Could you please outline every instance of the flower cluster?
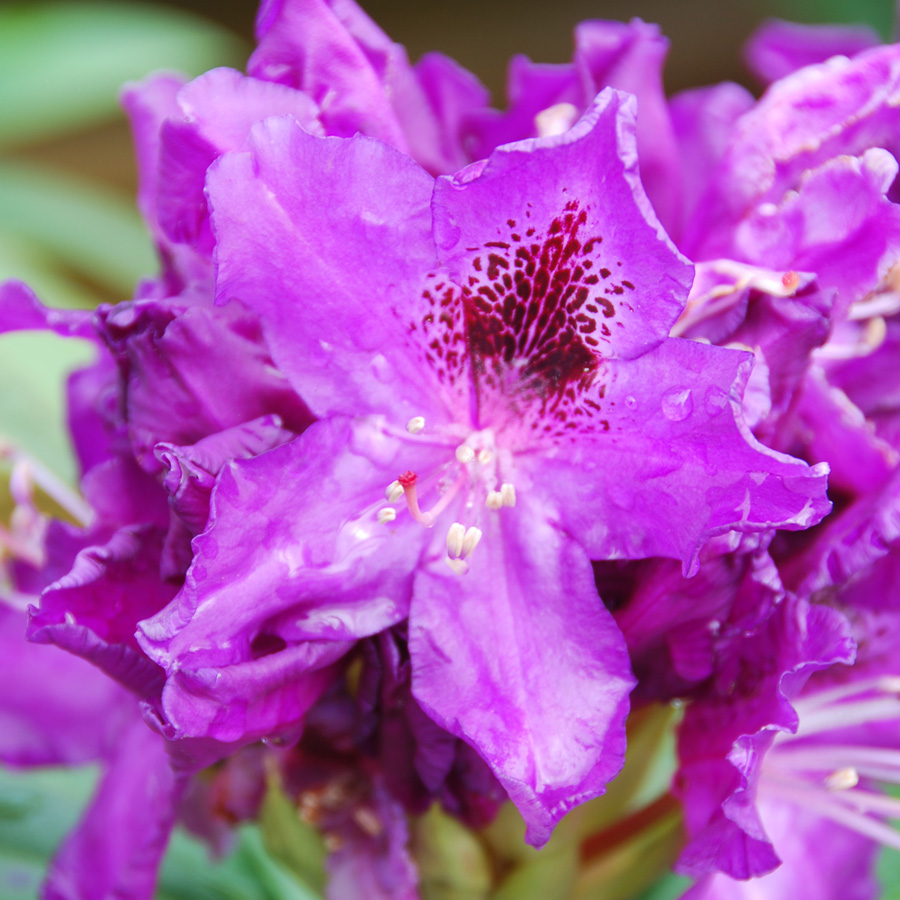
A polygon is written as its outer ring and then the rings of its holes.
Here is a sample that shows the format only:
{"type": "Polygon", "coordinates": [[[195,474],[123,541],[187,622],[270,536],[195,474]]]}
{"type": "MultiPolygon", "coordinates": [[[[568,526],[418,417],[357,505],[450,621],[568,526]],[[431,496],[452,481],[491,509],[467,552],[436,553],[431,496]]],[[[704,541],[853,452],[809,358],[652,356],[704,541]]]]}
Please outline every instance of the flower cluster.
{"type": "Polygon", "coordinates": [[[628,713],[675,701],[684,708],[672,794],[682,805],[686,834],[676,868],[697,878],[691,897],[750,897],[762,877],[768,896],[871,897],[874,842],[900,847],[900,837],[885,823],[900,807],[877,786],[900,781],[900,662],[897,658],[900,422],[900,213],[894,197],[900,129],[900,51],[857,29],[813,29],[773,22],[754,35],[747,57],[770,86],[759,100],[731,83],[665,97],[661,83],[666,44],[653,25],[594,21],[578,26],[571,65],[511,64],[508,110],[497,112],[474,77],[437,53],[414,65],[350,0],[265,0],[247,73],[218,68],[190,82],[162,74],[125,90],[139,161],[140,205],[162,264],[129,301],[83,313],[46,309],[22,283],[0,285],[0,330],[46,329],[93,344],[97,361],[68,380],[69,424],[82,482],[77,494],[10,442],[0,448],[11,467],[12,521],[0,530],[0,634],[11,677],[1,699],[0,760],[18,766],[103,760],[106,773],[82,822],[58,852],[47,878],[46,897],[150,897],[168,835],[177,818],[222,849],[234,822],[255,818],[273,784],[327,841],[330,897],[416,898],[422,876],[409,827],[436,806],[471,828],[484,828],[509,799],[539,848],[566,814],[603,793],[624,764],[628,713]]]}

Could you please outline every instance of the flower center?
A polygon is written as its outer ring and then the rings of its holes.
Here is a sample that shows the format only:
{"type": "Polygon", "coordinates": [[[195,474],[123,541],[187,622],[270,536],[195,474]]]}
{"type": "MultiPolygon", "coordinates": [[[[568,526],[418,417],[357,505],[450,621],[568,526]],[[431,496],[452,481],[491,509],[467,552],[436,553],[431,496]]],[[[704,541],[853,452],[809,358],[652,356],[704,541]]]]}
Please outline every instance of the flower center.
{"type": "MultiPolygon", "coordinates": [[[[410,469],[400,474],[385,490],[386,505],[379,505],[377,520],[380,524],[389,524],[405,511],[424,528],[432,528],[442,513],[459,497],[463,496],[463,521],[453,521],[449,526],[446,538],[446,562],[455,573],[464,574],[470,569],[466,561],[480,542],[483,532],[479,525],[487,511],[496,511],[516,505],[516,491],[511,479],[512,454],[497,446],[494,431],[490,428],[470,433],[461,444],[447,439],[447,460],[435,469],[423,472],[410,469]],[[405,509],[397,504],[405,499],[405,509]]],[[[425,430],[425,418],[418,416],[407,422],[407,432],[416,436],[425,430]]]]}
{"type": "Polygon", "coordinates": [[[900,849],[900,833],[883,820],[900,818],[900,800],[872,789],[876,783],[900,785],[900,749],[853,742],[853,727],[872,725],[892,726],[894,734],[900,722],[900,678],[887,676],[828,689],[802,698],[795,703],[801,721],[796,734],[779,734],[764,761],[761,788],[774,797],[799,805],[883,844],[900,849]]]}

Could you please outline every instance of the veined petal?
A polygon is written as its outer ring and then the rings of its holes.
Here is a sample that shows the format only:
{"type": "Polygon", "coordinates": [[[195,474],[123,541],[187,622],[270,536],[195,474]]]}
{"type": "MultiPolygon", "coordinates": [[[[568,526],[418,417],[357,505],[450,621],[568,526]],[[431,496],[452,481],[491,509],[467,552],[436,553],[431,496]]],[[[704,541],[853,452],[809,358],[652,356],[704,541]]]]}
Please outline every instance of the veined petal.
{"type": "Polygon", "coordinates": [[[359,136],[348,140],[312,137],[290,119],[271,119],[253,128],[250,154],[226,154],[210,171],[207,184],[218,245],[217,297],[220,302],[236,297],[262,315],[274,359],[315,414],[341,413],[355,415],[396,410],[403,422],[412,417],[446,418],[433,374],[422,362],[418,350],[406,345],[409,324],[422,318],[422,294],[426,273],[436,271],[437,261],[431,235],[432,178],[409,159],[381,142],[359,136]]]}
{"type": "Polygon", "coordinates": [[[507,519],[491,519],[491,529],[470,559],[472,569],[466,576],[454,576],[437,557],[418,574],[410,622],[410,649],[413,666],[413,694],[439,725],[473,745],[490,766],[528,823],[528,841],[539,846],[547,841],[555,824],[573,807],[604,792],[606,783],[617,773],[623,761],[628,695],[634,684],[623,639],[596,592],[590,563],[579,546],[549,522],[539,502],[523,500],[507,519]]]}
{"type": "Polygon", "coordinates": [[[745,354],[681,339],[670,339],[636,361],[610,363],[600,415],[608,430],[586,434],[569,444],[561,443],[556,455],[535,464],[541,496],[556,497],[562,526],[581,541],[591,557],[605,559],[668,556],[682,559],[686,575],[696,571],[698,550],[710,537],[730,531],[759,531],[771,528],[803,529],[819,520],[831,509],[824,490],[827,468],[816,467],[768,449],[754,440],[741,421],[740,396],[750,363],[745,354]]]}
{"type": "MultiPolygon", "coordinates": [[[[562,311],[575,345],[584,344],[605,358],[634,358],[664,339],[686,300],[693,271],[665,235],[639,182],[634,131],[635,109],[633,97],[608,89],[601,93],[578,124],[559,136],[524,141],[498,148],[484,166],[478,164],[450,178],[438,178],[435,187],[435,237],[445,266],[464,291],[470,336],[476,356],[495,356],[480,345],[474,325],[483,317],[509,333],[514,342],[531,337],[529,315],[549,317],[547,341],[565,329],[550,327],[562,311]],[[517,328],[514,307],[521,308],[526,318],[517,328]]],[[[524,356],[523,349],[516,342],[513,356],[524,356]]]]}

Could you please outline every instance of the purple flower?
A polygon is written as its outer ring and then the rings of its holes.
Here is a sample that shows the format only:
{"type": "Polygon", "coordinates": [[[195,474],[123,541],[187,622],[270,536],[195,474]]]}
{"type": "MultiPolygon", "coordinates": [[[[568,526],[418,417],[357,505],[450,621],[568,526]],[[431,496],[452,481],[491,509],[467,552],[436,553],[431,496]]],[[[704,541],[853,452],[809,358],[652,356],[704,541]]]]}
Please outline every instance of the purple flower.
{"type": "MultiPolygon", "coordinates": [[[[848,608],[859,650],[854,666],[835,664],[804,682],[806,675],[795,665],[781,676],[781,689],[792,706],[764,711],[769,682],[763,677],[753,703],[743,703],[745,720],[726,712],[721,698],[716,725],[727,734],[752,724],[751,708],[762,714],[751,727],[770,721],[756,732],[738,736],[727,755],[729,765],[719,768],[708,749],[719,744],[719,737],[696,730],[699,722],[714,726],[713,706],[702,701],[686,721],[681,743],[686,759],[679,784],[693,836],[681,864],[693,872],[721,870],[736,878],[755,877],[744,885],[724,875],[707,874],[686,896],[690,898],[747,898],[762,895],[778,899],[794,896],[800,883],[824,898],[872,898],[878,893],[870,871],[877,843],[899,848],[900,836],[884,819],[897,817],[900,803],[877,790],[880,783],[900,783],[900,754],[897,749],[900,721],[899,683],[894,650],[900,621],[893,606],[884,603],[879,611],[848,608]],[[705,755],[706,772],[701,781],[693,767],[705,755]],[[714,828],[695,830],[711,811],[714,828]],[[727,794],[725,772],[730,766],[733,793],[727,794]]],[[[809,639],[836,611],[819,609],[807,612],[808,638],[799,630],[791,643],[805,655],[813,646],[809,639]]],[[[835,632],[838,663],[850,663],[852,655],[839,648],[847,640],[835,632]]],[[[828,658],[821,645],[804,666],[818,668],[828,658]]],[[[892,587],[892,570],[880,571],[880,588],[892,587]]]]}
{"type": "Polygon", "coordinates": [[[220,302],[235,298],[258,313],[275,362],[319,420],[295,441],[224,468],[212,493],[209,527],[193,541],[194,560],[176,601],[140,625],[139,644],[168,672],[161,708],[173,735],[240,740],[280,731],[299,717],[297,681],[338,659],[353,643],[408,618],[413,695],[432,719],[481,753],[529,823],[529,840],[540,845],[566,810],[600,792],[622,763],[627,695],[633,684],[623,640],[596,593],[589,559],[673,555],[694,572],[700,547],[716,533],[807,527],[827,512],[821,471],[764,449],[750,439],[736,412],[748,365],[746,355],[666,337],[685,300],[691,271],[661,231],[637,179],[631,99],[605,91],[579,124],[561,136],[506,146],[479,164],[436,182],[408,158],[377,140],[313,137],[288,119],[271,119],[250,131],[249,152],[225,154],[208,174],[220,302]]]}
{"type": "Polygon", "coordinates": [[[822,63],[835,56],[842,55],[851,56],[881,44],[879,36],[873,29],[860,25],[805,25],[773,19],[763,23],[748,40],[744,50],[745,59],[753,72],[763,83],[769,83],[785,77],[804,67],[822,63]]]}

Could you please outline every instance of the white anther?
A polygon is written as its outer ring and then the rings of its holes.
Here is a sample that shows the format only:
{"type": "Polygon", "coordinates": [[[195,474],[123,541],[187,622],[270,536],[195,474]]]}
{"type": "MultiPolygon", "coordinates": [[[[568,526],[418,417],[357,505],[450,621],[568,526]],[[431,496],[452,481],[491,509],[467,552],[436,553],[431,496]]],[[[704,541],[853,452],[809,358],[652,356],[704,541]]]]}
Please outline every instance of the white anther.
{"type": "Polygon", "coordinates": [[[559,135],[565,132],[574,124],[578,117],[579,111],[572,103],[562,102],[542,110],[535,115],[534,120],[535,128],[539,137],[547,137],[559,135]]]}
{"type": "Polygon", "coordinates": [[[447,550],[449,557],[454,559],[459,557],[463,553],[464,542],[466,535],[466,531],[465,526],[460,523],[456,522],[450,526],[446,536],[447,550]]]}
{"type": "Polygon", "coordinates": [[[516,504],[516,493],[514,485],[510,483],[502,483],[500,493],[502,500],[502,505],[508,507],[514,507],[516,504]]]}
{"type": "Polygon", "coordinates": [[[445,561],[454,573],[458,575],[464,575],[469,571],[469,567],[464,559],[445,557],[445,561]]]}
{"type": "Polygon", "coordinates": [[[492,451],[486,448],[482,448],[482,449],[478,451],[477,458],[479,463],[485,465],[491,462],[493,458],[493,454],[492,451]]]}
{"type": "Polygon", "coordinates": [[[386,524],[395,520],[397,515],[396,510],[390,507],[387,507],[380,510],[377,515],[377,520],[379,524],[386,524]]]}
{"type": "Polygon", "coordinates": [[[395,480],[385,489],[385,497],[389,502],[394,503],[398,501],[404,494],[404,490],[399,481],[395,480]]]}
{"type": "Polygon", "coordinates": [[[490,509],[496,510],[501,508],[504,506],[502,493],[499,491],[489,491],[486,496],[485,505],[490,509]]]}
{"type": "Polygon", "coordinates": [[[421,416],[417,416],[410,419],[407,423],[406,428],[409,433],[414,434],[420,433],[425,428],[425,419],[421,416]]]}
{"type": "Polygon", "coordinates": [[[825,787],[830,791],[839,791],[851,789],[859,783],[859,775],[856,769],[852,767],[844,767],[833,772],[824,779],[825,787]]]}
{"type": "Polygon", "coordinates": [[[475,452],[471,447],[465,444],[462,444],[456,448],[455,455],[459,463],[466,464],[472,462],[475,457],[475,452]]]}
{"type": "Polygon", "coordinates": [[[464,558],[470,556],[482,538],[482,530],[472,525],[466,530],[462,546],[461,554],[464,558]]]}

